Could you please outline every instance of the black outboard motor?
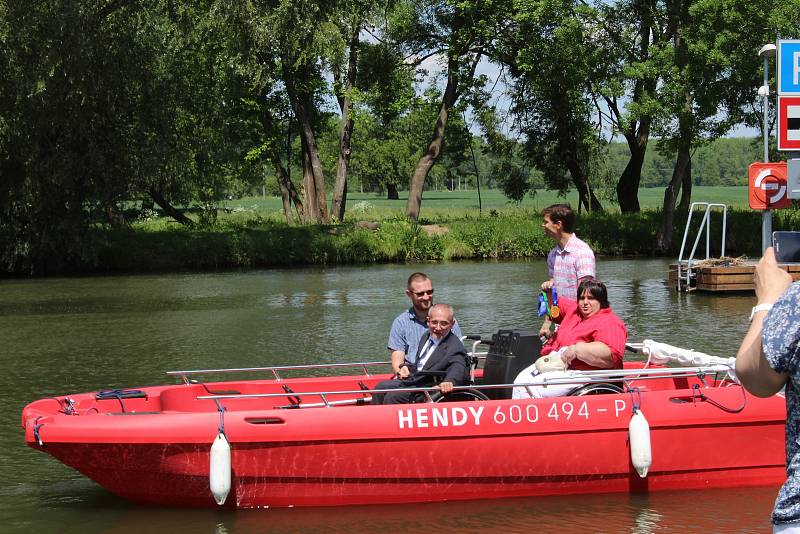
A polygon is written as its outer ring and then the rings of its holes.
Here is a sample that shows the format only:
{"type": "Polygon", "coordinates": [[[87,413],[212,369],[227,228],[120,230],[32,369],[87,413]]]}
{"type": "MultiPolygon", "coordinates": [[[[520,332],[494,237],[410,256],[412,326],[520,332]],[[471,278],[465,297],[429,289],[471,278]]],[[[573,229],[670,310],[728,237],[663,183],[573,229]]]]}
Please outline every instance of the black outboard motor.
{"type": "MultiPolygon", "coordinates": [[[[492,335],[492,342],[485,361],[483,377],[479,384],[504,384],[513,383],[518,374],[525,368],[533,364],[535,360],[539,357],[542,344],[537,331],[529,329],[502,329],[492,335]]],[[[481,389],[490,399],[510,399],[512,395],[512,388],[481,389]]]]}

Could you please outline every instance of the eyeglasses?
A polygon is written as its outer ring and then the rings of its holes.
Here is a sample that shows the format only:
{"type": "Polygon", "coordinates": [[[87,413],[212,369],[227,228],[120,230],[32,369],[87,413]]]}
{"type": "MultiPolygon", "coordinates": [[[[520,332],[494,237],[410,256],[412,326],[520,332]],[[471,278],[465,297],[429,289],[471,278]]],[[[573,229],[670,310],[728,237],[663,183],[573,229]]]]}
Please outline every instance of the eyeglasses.
{"type": "Polygon", "coordinates": [[[416,292],[412,291],[413,294],[418,297],[421,297],[425,295],[432,296],[435,290],[431,289],[429,290],[422,291],[416,292]]]}
{"type": "Polygon", "coordinates": [[[428,323],[432,326],[437,326],[446,327],[452,323],[449,321],[447,321],[429,320],[428,323]]]}

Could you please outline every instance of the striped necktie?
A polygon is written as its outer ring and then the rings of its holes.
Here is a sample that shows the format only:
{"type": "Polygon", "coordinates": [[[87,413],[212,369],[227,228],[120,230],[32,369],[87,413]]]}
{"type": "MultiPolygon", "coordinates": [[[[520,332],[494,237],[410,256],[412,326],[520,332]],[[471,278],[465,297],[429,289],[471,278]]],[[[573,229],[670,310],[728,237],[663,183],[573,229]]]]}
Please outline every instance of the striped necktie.
{"type": "Polygon", "coordinates": [[[425,364],[435,350],[435,346],[433,338],[429,337],[429,338],[420,354],[420,356],[417,362],[417,370],[422,370],[425,364]]]}

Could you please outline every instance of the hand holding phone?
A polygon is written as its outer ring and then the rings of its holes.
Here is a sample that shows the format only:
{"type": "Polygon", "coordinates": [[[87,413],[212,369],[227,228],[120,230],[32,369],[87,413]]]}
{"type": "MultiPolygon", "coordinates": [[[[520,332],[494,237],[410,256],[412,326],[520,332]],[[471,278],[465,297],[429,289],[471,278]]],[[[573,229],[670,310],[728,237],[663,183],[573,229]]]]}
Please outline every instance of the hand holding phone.
{"type": "Polygon", "coordinates": [[[776,263],[796,263],[800,262],[800,232],[788,231],[775,231],[772,235],[772,241],[776,263]]]}

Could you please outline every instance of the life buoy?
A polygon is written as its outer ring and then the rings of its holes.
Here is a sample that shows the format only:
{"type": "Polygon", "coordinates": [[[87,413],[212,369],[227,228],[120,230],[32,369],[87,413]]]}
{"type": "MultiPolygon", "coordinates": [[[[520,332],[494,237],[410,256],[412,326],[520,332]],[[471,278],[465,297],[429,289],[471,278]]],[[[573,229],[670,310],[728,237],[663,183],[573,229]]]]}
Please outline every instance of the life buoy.
{"type": "Polygon", "coordinates": [[[641,478],[645,478],[652,463],[652,453],[651,449],[649,424],[641,411],[636,409],[629,423],[629,435],[631,462],[641,478]]]}
{"type": "Polygon", "coordinates": [[[224,433],[219,431],[211,447],[210,454],[209,479],[209,486],[212,494],[218,505],[223,505],[228,495],[231,488],[231,450],[230,445],[224,433]]]}

